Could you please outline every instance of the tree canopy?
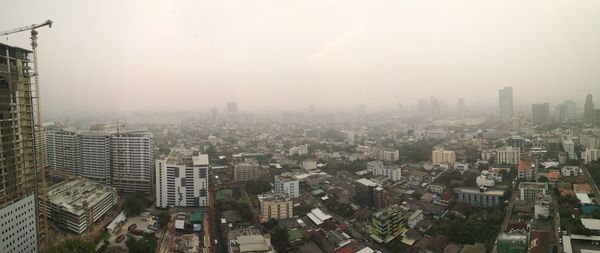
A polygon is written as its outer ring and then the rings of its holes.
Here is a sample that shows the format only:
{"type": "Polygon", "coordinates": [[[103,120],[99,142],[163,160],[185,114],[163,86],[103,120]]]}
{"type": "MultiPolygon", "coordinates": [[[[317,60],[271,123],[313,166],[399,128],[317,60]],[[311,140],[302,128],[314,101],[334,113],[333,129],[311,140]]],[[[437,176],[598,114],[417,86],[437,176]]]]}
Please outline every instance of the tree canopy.
{"type": "Polygon", "coordinates": [[[93,242],[79,238],[73,238],[71,239],[67,239],[55,245],[51,246],[47,248],[42,251],[44,253],[95,253],[96,246],[93,242]]]}

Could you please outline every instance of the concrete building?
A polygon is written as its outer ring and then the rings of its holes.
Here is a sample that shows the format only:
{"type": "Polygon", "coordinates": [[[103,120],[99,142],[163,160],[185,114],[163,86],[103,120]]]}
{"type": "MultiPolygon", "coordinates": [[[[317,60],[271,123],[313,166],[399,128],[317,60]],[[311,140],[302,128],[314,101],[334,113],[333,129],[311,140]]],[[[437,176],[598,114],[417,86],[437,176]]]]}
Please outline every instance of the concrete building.
{"type": "Polygon", "coordinates": [[[307,155],[309,151],[308,150],[308,144],[303,144],[305,145],[296,146],[289,149],[289,154],[290,156],[299,155],[297,156],[307,155]]]}
{"type": "Polygon", "coordinates": [[[354,199],[357,204],[367,207],[377,209],[383,208],[387,206],[387,196],[384,189],[378,184],[368,179],[362,179],[356,180],[355,185],[355,194],[356,194],[354,199]]]}
{"type": "Polygon", "coordinates": [[[520,192],[519,198],[520,200],[531,201],[533,201],[532,202],[544,197],[544,196],[548,195],[547,190],[548,192],[548,184],[546,183],[530,182],[521,182],[519,185],[519,194],[520,192]]]}
{"type": "Polygon", "coordinates": [[[228,240],[227,244],[229,249],[228,252],[231,253],[274,253],[276,252],[271,243],[269,234],[262,235],[259,229],[239,229],[237,230],[233,230],[228,233],[228,240]]]}
{"type": "Polygon", "coordinates": [[[424,219],[424,215],[423,210],[419,209],[409,216],[407,220],[407,224],[410,229],[414,229],[417,225],[420,222],[424,219]]]}
{"type": "Polygon", "coordinates": [[[513,115],[513,91],[512,87],[506,87],[504,88],[499,90],[499,115],[500,119],[506,122],[510,121],[512,119],[513,115]]]}
{"type": "Polygon", "coordinates": [[[368,163],[367,164],[367,170],[373,172],[371,173],[375,176],[384,176],[389,179],[393,181],[397,181],[401,180],[401,171],[402,171],[401,167],[400,167],[396,165],[385,165],[383,162],[379,161],[373,161],[368,163]]]}
{"type": "Polygon", "coordinates": [[[371,157],[372,158],[378,160],[390,162],[394,162],[399,160],[399,151],[395,149],[387,148],[373,148],[370,153],[371,157]]]}
{"type": "Polygon", "coordinates": [[[456,162],[456,156],[454,151],[446,150],[445,151],[442,147],[441,149],[434,149],[432,152],[432,160],[433,164],[452,164],[456,162]]]}
{"type": "Polygon", "coordinates": [[[572,101],[568,100],[570,101],[566,101],[558,106],[557,108],[558,112],[558,121],[561,122],[567,122],[577,120],[577,116],[576,103],[572,101]]]}
{"type": "Polygon", "coordinates": [[[318,226],[324,223],[325,221],[330,220],[333,218],[331,215],[327,214],[320,209],[318,208],[313,208],[308,214],[307,212],[307,217],[312,221],[318,226]]]}
{"type": "Polygon", "coordinates": [[[49,219],[53,221],[60,227],[74,232],[80,234],[87,230],[95,222],[110,210],[118,201],[118,197],[116,188],[91,181],[87,179],[76,179],[63,181],[48,188],[48,207],[45,211],[49,219]]]}
{"type": "Polygon", "coordinates": [[[148,131],[127,131],[129,132],[111,134],[112,179],[112,185],[124,192],[143,192],[147,194],[152,194],[154,158],[154,148],[153,137],[148,131]]]}
{"type": "Polygon", "coordinates": [[[499,189],[483,189],[463,187],[453,189],[456,197],[455,200],[461,202],[466,203],[472,206],[477,206],[485,208],[496,207],[502,205],[504,201],[504,191],[499,189]]]}
{"type": "Polygon", "coordinates": [[[518,179],[528,180],[532,180],[534,175],[534,170],[535,166],[532,162],[528,161],[520,161],[517,168],[518,171],[517,176],[518,179]]]}
{"type": "Polygon", "coordinates": [[[31,51],[3,44],[0,45],[0,172],[0,252],[33,253],[38,252],[38,231],[44,231],[38,225],[36,216],[37,210],[35,191],[37,183],[35,161],[35,137],[34,114],[34,101],[31,77],[35,74],[31,71],[33,67],[31,51]]]}
{"type": "Polygon", "coordinates": [[[161,208],[174,207],[191,207],[208,206],[209,200],[208,192],[209,188],[208,176],[209,164],[208,154],[196,154],[198,151],[174,148],[166,158],[157,160],[155,172],[156,176],[156,206],[161,208]]]}
{"type": "Polygon", "coordinates": [[[299,180],[295,178],[290,174],[281,174],[283,175],[278,175],[274,177],[274,191],[277,192],[285,194],[290,197],[292,198],[296,198],[300,196],[299,181],[299,180]]]}
{"type": "Polygon", "coordinates": [[[549,123],[550,119],[550,116],[549,103],[544,103],[542,104],[533,104],[532,107],[532,120],[533,124],[539,125],[547,123],[549,123]]]}
{"type": "Polygon", "coordinates": [[[594,109],[593,114],[593,126],[596,128],[600,128],[600,109],[594,109]]]}
{"type": "Polygon", "coordinates": [[[261,215],[265,220],[272,219],[285,219],[293,217],[293,206],[292,199],[286,195],[282,193],[276,193],[270,192],[258,196],[260,204],[261,215]]]}
{"type": "Polygon", "coordinates": [[[497,249],[497,253],[527,253],[529,244],[528,237],[527,233],[521,232],[512,232],[510,233],[502,233],[498,236],[496,244],[497,249]]]}
{"type": "Polygon", "coordinates": [[[518,164],[520,160],[520,151],[518,148],[514,148],[510,146],[503,146],[505,147],[498,148],[496,151],[497,164],[518,164]]]}
{"type": "Polygon", "coordinates": [[[581,169],[577,166],[565,166],[561,168],[561,174],[566,177],[577,176],[579,176],[581,172],[581,169]]]}
{"type": "Polygon", "coordinates": [[[265,174],[263,170],[261,168],[259,163],[257,162],[252,161],[250,162],[238,163],[234,164],[233,169],[233,175],[234,181],[238,182],[243,181],[250,181],[255,180],[264,176],[265,174]]]}
{"type": "Polygon", "coordinates": [[[393,205],[388,207],[383,210],[373,213],[371,219],[371,224],[369,228],[369,234],[371,238],[379,243],[388,243],[403,233],[406,229],[404,226],[404,222],[406,219],[404,210],[398,205],[393,205]]]}
{"type": "Polygon", "coordinates": [[[592,124],[594,120],[594,107],[593,98],[591,94],[588,94],[586,97],[585,101],[584,110],[584,118],[585,122],[592,124]]]}
{"type": "Polygon", "coordinates": [[[582,156],[584,160],[585,163],[588,164],[594,161],[596,161],[600,160],[600,149],[586,149],[583,153],[582,151],[582,156]]]}

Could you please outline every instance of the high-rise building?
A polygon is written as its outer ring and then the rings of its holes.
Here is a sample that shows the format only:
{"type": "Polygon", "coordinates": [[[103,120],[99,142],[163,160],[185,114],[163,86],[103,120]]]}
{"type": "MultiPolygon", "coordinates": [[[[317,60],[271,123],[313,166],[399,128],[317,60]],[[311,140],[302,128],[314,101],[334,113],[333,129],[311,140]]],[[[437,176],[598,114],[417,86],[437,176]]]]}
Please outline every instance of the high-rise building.
{"type": "Polygon", "coordinates": [[[228,102],[227,105],[227,112],[230,113],[237,113],[237,103],[233,102],[228,102]]]}
{"type": "Polygon", "coordinates": [[[182,149],[172,149],[169,155],[162,159],[156,160],[156,206],[161,208],[172,207],[191,207],[208,206],[209,200],[208,190],[209,188],[208,176],[209,162],[208,155],[204,154],[194,155],[197,151],[182,149]]]}
{"type": "Polygon", "coordinates": [[[582,153],[582,158],[583,158],[585,163],[588,164],[594,161],[596,161],[600,160],[600,149],[592,149],[588,148],[583,152],[582,153]]]}
{"type": "Polygon", "coordinates": [[[499,92],[499,116],[502,120],[506,122],[511,120],[513,116],[513,88],[511,87],[505,87],[504,89],[500,89],[499,92]]]}
{"type": "Polygon", "coordinates": [[[373,161],[368,163],[367,164],[367,170],[371,172],[375,176],[384,176],[392,181],[397,181],[401,180],[401,167],[396,165],[387,165],[380,161],[373,161]]]}
{"type": "Polygon", "coordinates": [[[277,192],[285,194],[290,197],[292,198],[296,198],[300,196],[299,182],[300,181],[292,176],[293,175],[287,174],[281,174],[283,175],[278,175],[274,177],[274,191],[277,192]]]}
{"type": "Polygon", "coordinates": [[[577,119],[577,110],[576,108],[577,106],[575,102],[569,100],[563,103],[564,109],[564,120],[562,121],[573,121],[577,119]]]}
{"type": "Polygon", "coordinates": [[[407,229],[403,226],[406,219],[405,211],[398,205],[396,204],[386,208],[383,210],[373,213],[371,219],[371,224],[369,227],[369,233],[371,238],[379,243],[388,243],[403,233],[407,229]]]}
{"type": "Polygon", "coordinates": [[[370,154],[371,158],[378,160],[393,162],[400,160],[399,155],[399,150],[390,148],[373,148],[370,154]]]}
{"type": "Polygon", "coordinates": [[[465,100],[463,98],[459,98],[457,101],[457,105],[458,113],[461,114],[465,112],[466,111],[466,107],[465,100]]]}
{"type": "Polygon", "coordinates": [[[264,176],[266,173],[261,169],[260,165],[256,162],[243,162],[245,163],[240,163],[234,164],[233,169],[233,177],[234,181],[238,182],[241,181],[250,181],[255,180],[264,176]]]}
{"type": "Polygon", "coordinates": [[[593,124],[594,128],[600,128],[600,109],[595,109],[593,112],[593,124]]]}
{"type": "Polygon", "coordinates": [[[439,149],[434,149],[432,152],[432,160],[433,164],[441,164],[443,163],[448,164],[452,164],[456,162],[456,156],[454,151],[449,150],[445,150],[443,148],[439,149]]]}
{"type": "Polygon", "coordinates": [[[293,217],[293,206],[292,199],[288,196],[282,193],[277,193],[269,192],[264,194],[257,196],[259,200],[260,204],[261,216],[265,219],[285,219],[293,217]]]}
{"type": "Polygon", "coordinates": [[[419,99],[417,102],[417,110],[420,112],[428,112],[429,110],[429,101],[426,99],[419,99]]]}
{"type": "Polygon", "coordinates": [[[379,209],[383,208],[387,206],[387,196],[384,189],[378,184],[368,179],[363,178],[355,181],[355,202],[360,205],[371,208],[379,209]]]}
{"type": "Polygon", "coordinates": [[[584,110],[584,118],[585,122],[590,123],[590,124],[593,123],[594,117],[594,107],[593,98],[591,94],[588,94],[586,97],[585,101],[584,110]]]}
{"type": "Polygon", "coordinates": [[[31,77],[34,73],[29,72],[33,67],[31,62],[32,52],[27,50],[2,44],[0,46],[0,181],[0,252],[29,252],[33,253],[38,252],[38,230],[37,214],[36,193],[37,186],[36,158],[35,149],[34,102],[31,77]]]}
{"type": "Polygon", "coordinates": [[[533,104],[532,107],[532,120],[533,124],[539,125],[547,123],[549,123],[550,117],[549,103],[545,103],[543,104],[533,104]]]}
{"type": "Polygon", "coordinates": [[[125,192],[138,192],[151,193],[153,176],[152,172],[154,148],[152,135],[145,131],[134,131],[116,132],[112,130],[86,131],[65,130],[57,126],[48,126],[45,130],[45,137],[46,161],[51,170],[53,176],[60,179],[76,176],[81,176],[96,182],[108,185],[112,185],[125,192]]]}
{"type": "Polygon", "coordinates": [[[498,148],[496,151],[497,155],[496,156],[497,160],[496,163],[499,164],[518,164],[520,160],[520,149],[511,147],[512,146],[503,146],[505,147],[498,148]]]}
{"type": "Polygon", "coordinates": [[[431,116],[435,118],[440,116],[441,112],[441,106],[439,102],[436,97],[431,96],[430,98],[430,102],[431,116]]]}

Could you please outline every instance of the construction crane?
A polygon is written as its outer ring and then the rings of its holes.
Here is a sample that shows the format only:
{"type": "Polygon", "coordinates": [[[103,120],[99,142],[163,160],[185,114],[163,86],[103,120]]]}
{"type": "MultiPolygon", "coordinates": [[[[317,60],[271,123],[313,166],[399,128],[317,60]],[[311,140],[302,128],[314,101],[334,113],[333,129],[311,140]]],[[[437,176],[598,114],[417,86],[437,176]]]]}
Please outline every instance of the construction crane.
{"type": "Polygon", "coordinates": [[[16,33],[31,30],[31,44],[33,53],[34,73],[35,90],[34,97],[36,100],[36,119],[35,126],[38,139],[33,143],[38,143],[37,147],[39,166],[39,175],[41,175],[40,185],[38,188],[38,197],[40,197],[41,205],[44,210],[41,210],[44,233],[44,237],[43,244],[47,246],[48,244],[48,217],[45,209],[47,208],[47,199],[46,183],[45,179],[46,175],[45,171],[46,171],[44,134],[41,117],[41,105],[39,83],[39,69],[37,53],[38,40],[37,42],[38,34],[36,29],[48,26],[50,29],[53,23],[50,19],[40,24],[34,24],[6,31],[0,32],[0,36],[4,36],[16,33]]]}

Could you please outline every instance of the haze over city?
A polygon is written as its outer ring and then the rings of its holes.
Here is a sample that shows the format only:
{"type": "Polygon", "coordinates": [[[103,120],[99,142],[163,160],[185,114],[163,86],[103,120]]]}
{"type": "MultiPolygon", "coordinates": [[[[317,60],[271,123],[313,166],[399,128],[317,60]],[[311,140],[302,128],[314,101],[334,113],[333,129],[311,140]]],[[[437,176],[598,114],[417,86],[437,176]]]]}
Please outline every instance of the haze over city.
{"type": "MultiPolygon", "coordinates": [[[[359,104],[366,104],[369,109],[394,108],[398,102],[408,108],[419,99],[434,96],[453,107],[459,97],[465,98],[468,106],[496,106],[497,90],[505,85],[514,87],[515,104],[527,106],[532,103],[560,103],[569,99],[581,104],[588,93],[600,98],[600,28],[600,1],[544,1],[543,6],[537,1],[201,1],[153,1],[111,1],[93,2],[71,1],[10,1],[3,4],[4,14],[0,16],[1,27],[6,29],[50,18],[56,23],[50,30],[40,32],[40,68],[44,106],[44,112],[61,114],[93,112],[113,113],[181,110],[206,111],[214,105],[223,111],[226,101],[236,101],[242,111],[306,110],[310,103],[321,109],[350,109],[359,104]]],[[[28,33],[1,38],[1,42],[28,47],[28,33]]]]}

